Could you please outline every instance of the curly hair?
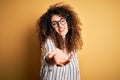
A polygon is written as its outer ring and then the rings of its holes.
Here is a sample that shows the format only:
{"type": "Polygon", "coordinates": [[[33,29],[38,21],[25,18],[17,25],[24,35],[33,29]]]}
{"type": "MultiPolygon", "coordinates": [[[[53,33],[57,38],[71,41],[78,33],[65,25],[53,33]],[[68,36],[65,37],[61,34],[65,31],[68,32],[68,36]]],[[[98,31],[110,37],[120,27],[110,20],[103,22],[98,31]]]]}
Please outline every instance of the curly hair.
{"type": "Polygon", "coordinates": [[[62,36],[59,35],[54,29],[51,24],[51,17],[54,15],[59,15],[66,18],[66,20],[68,24],[68,33],[66,34],[65,45],[68,52],[70,52],[77,49],[81,49],[83,44],[81,36],[81,23],[79,19],[77,14],[73,11],[73,8],[69,5],[61,3],[56,3],[58,4],[55,4],[49,7],[49,8],[46,13],[45,13],[39,18],[38,23],[39,38],[40,42],[40,44],[41,48],[43,44],[44,45],[48,37],[51,38],[51,39],[55,44],[56,47],[60,49],[63,49],[64,47],[64,41],[62,37],[62,36]]]}

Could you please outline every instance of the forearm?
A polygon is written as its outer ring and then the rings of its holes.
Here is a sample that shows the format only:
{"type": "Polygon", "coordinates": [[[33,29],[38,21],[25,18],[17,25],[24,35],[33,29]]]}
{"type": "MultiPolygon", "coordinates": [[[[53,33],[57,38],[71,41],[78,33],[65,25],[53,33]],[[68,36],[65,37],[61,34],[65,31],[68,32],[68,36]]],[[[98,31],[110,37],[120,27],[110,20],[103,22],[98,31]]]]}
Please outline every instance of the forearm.
{"type": "Polygon", "coordinates": [[[54,57],[50,58],[49,55],[49,53],[45,58],[45,60],[48,64],[53,65],[55,64],[54,59],[54,57]]]}

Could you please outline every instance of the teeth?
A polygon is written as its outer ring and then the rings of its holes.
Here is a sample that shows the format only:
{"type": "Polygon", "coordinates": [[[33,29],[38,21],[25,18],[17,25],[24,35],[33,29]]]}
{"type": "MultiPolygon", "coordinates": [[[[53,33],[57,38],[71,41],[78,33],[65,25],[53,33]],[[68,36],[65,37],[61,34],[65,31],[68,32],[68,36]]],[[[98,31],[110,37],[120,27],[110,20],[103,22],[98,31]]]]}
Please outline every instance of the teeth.
{"type": "Polygon", "coordinates": [[[60,29],[62,30],[58,30],[60,31],[64,31],[64,29],[60,29]]]}

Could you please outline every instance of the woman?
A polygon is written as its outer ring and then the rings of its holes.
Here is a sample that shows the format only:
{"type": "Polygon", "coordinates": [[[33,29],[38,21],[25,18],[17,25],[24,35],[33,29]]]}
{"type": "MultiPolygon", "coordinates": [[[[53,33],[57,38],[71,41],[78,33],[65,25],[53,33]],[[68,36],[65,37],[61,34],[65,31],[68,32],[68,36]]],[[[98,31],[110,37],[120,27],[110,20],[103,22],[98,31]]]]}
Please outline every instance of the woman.
{"type": "Polygon", "coordinates": [[[81,32],[81,24],[79,20],[77,15],[70,6],[71,5],[61,4],[63,3],[58,3],[49,7],[49,8],[46,13],[45,13],[40,17],[39,22],[39,35],[41,50],[42,57],[41,58],[41,63],[42,63],[41,67],[41,71],[40,76],[41,76],[41,80],[80,80],[79,70],[78,59],[78,54],[77,50],[82,48],[83,43],[82,45],[81,32]]]}

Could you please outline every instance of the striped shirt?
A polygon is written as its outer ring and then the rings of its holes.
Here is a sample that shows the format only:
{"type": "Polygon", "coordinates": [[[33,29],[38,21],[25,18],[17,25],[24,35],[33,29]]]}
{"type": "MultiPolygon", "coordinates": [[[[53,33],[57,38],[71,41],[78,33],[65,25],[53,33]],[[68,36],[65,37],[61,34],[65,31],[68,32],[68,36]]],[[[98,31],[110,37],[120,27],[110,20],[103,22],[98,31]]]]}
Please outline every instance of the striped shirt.
{"type": "MultiPolygon", "coordinates": [[[[51,65],[47,64],[47,62],[45,60],[46,55],[51,53],[52,50],[55,49],[55,46],[53,42],[51,41],[53,40],[47,39],[46,44],[45,42],[45,47],[44,52],[41,57],[42,57],[41,60],[42,58],[41,62],[42,60],[41,64],[42,62],[41,71],[40,69],[40,74],[41,80],[80,80],[79,68],[78,61],[78,56],[77,52],[74,51],[74,57],[73,57],[71,62],[68,64],[62,67],[58,67],[55,65],[51,65]]],[[[69,57],[69,54],[66,55],[69,57]]]]}

